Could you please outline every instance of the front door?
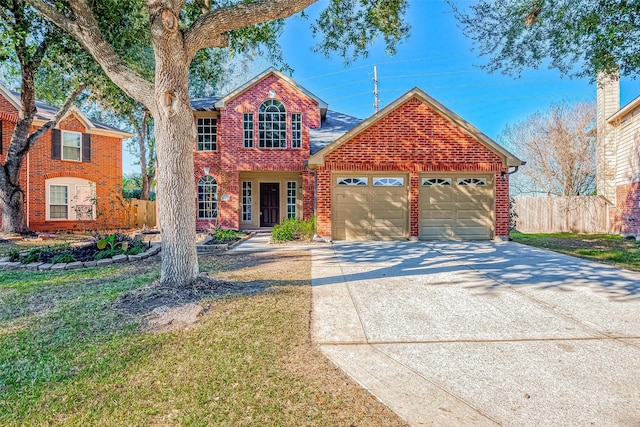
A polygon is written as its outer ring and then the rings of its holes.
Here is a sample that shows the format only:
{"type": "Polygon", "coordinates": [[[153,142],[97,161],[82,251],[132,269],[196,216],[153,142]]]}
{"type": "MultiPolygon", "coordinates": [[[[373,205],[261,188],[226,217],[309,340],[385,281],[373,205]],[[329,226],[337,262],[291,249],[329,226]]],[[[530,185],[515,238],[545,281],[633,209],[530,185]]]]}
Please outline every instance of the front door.
{"type": "Polygon", "coordinates": [[[279,222],[279,183],[260,183],[260,227],[271,227],[279,222]]]}

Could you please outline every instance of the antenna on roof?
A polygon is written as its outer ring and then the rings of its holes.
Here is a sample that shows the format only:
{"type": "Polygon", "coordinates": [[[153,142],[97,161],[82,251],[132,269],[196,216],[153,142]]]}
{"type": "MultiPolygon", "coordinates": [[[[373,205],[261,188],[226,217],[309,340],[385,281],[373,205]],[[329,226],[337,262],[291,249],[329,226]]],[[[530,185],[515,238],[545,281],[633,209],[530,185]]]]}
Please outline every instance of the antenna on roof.
{"type": "Polygon", "coordinates": [[[378,111],[378,84],[377,67],[378,66],[374,65],[374,92],[374,110],[376,114],[378,111]]]}

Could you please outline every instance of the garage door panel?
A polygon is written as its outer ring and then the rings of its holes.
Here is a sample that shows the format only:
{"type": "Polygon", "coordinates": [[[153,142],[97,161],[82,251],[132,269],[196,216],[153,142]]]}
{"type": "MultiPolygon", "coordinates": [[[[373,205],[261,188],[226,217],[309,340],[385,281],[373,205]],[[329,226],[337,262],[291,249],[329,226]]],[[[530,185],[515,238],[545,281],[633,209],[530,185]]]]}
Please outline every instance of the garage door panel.
{"type": "MultiPolygon", "coordinates": [[[[373,239],[406,239],[408,235],[408,193],[406,185],[397,185],[398,181],[403,184],[409,181],[405,178],[393,180],[396,184],[392,184],[388,178],[380,180],[381,176],[369,175],[367,186],[338,186],[334,180],[334,193],[332,215],[334,239],[360,240],[373,239]],[[379,182],[384,185],[371,185],[375,182],[379,182]]],[[[403,175],[398,173],[397,178],[403,175]]]]}
{"type": "Polygon", "coordinates": [[[493,223],[493,183],[491,177],[482,175],[472,178],[482,178],[487,185],[477,185],[469,184],[468,175],[461,180],[455,175],[436,177],[440,180],[429,179],[432,185],[420,186],[419,197],[420,238],[437,240],[460,239],[488,239],[492,237],[493,223]],[[437,185],[437,181],[441,183],[446,179],[449,185],[437,185]],[[464,180],[466,185],[459,185],[464,180]]]}

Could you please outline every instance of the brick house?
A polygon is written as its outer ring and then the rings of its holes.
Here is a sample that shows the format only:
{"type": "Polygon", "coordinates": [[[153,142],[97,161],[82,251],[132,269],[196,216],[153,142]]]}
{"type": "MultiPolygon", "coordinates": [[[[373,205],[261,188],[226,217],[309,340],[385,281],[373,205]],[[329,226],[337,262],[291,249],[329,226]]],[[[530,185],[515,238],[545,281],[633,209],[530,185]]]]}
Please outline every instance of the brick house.
{"type": "Polygon", "coordinates": [[[194,148],[197,218],[197,228],[201,230],[217,226],[236,229],[253,229],[273,226],[288,217],[307,218],[316,214],[318,233],[321,237],[337,239],[485,239],[509,235],[509,171],[522,164],[520,160],[420,89],[413,89],[365,121],[329,110],[326,103],[277,70],[269,69],[226,96],[192,100],[197,130],[197,138],[194,148]]]}
{"type": "Polygon", "coordinates": [[[619,76],[600,75],[597,84],[597,133],[596,156],[596,178],[598,195],[604,196],[610,204],[609,215],[609,221],[612,231],[627,236],[640,236],[640,97],[637,97],[622,108],[620,106],[620,91],[619,76]]]}
{"type": "MultiPolygon", "coordinates": [[[[106,125],[91,121],[76,109],[72,108],[56,127],[43,135],[25,157],[21,172],[21,186],[25,191],[25,209],[28,228],[33,231],[49,231],[87,229],[120,228],[123,224],[124,212],[121,203],[122,173],[122,140],[133,135],[106,125]]],[[[4,162],[17,119],[20,103],[20,94],[8,90],[0,85],[0,161],[4,162]]],[[[52,118],[57,111],[55,107],[36,101],[37,112],[32,131],[52,118]]]]}

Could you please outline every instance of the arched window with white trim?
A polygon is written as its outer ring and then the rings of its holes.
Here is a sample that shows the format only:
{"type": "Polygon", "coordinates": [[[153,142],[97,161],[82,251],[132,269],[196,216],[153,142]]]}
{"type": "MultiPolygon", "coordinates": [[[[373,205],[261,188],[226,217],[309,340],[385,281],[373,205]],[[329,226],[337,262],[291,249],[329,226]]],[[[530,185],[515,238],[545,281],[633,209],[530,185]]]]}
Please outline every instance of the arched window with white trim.
{"type": "Polygon", "coordinates": [[[286,111],[285,107],[280,101],[273,99],[269,99],[261,104],[258,111],[258,132],[259,148],[286,148],[286,111]]]}
{"type": "Polygon", "coordinates": [[[218,215],[218,194],[217,181],[212,177],[208,175],[201,178],[198,182],[197,188],[198,192],[198,219],[216,219],[218,215]]]}

